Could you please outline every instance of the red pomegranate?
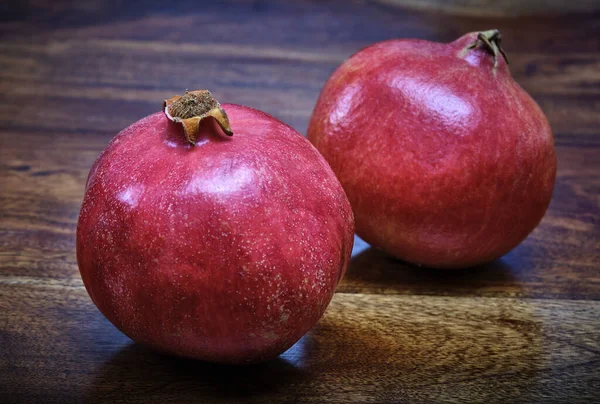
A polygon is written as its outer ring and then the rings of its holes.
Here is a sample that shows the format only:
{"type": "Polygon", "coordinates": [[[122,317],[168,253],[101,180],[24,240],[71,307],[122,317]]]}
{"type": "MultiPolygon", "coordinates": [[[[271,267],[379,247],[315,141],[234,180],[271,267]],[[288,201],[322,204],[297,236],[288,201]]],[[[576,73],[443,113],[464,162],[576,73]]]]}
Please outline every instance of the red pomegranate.
{"type": "Polygon", "coordinates": [[[328,161],[341,182],[350,200],[355,216],[357,234],[371,244],[399,258],[416,264],[444,268],[471,266],[498,258],[519,244],[540,222],[550,201],[556,173],[556,161],[551,130],[547,120],[537,104],[511,77],[506,56],[500,47],[500,34],[497,30],[467,34],[448,45],[418,40],[392,40],[375,44],[354,54],[334,72],[321,92],[308,128],[308,137],[328,161]]]}
{"type": "Polygon", "coordinates": [[[242,363],[275,357],[290,347],[317,322],[325,310],[347,266],[353,243],[353,217],[349,203],[340,184],[326,162],[314,147],[293,129],[263,112],[242,106],[217,103],[207,91],[197,91],[167,100],[164,113],[155,113],[135,123],[118,134],[95,162],[89,175],[77,229],[77,260],[84,283],[94,303],[114,325],[134,340],[170,354],[224,363],[242,363]]]}

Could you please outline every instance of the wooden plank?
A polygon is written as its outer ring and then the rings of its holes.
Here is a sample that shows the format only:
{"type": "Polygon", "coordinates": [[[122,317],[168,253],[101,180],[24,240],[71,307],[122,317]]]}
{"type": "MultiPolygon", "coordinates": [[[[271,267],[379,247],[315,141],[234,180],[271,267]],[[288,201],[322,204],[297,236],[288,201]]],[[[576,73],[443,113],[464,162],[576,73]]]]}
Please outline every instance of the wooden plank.
{"type": "Polygon", "coordinates": [[[234,402],[467,402],[509,399],[513,402],[591,402],[600,397],[594,387],[600,383],[600,324],[597,320],[600,301],[521,300],[502,298],[460,298],[337,294],[324,317],[313,330],[277,360],[260,365],[236,368],[180,360],[159,355],[132,343],[105,320],[94,307],[83,288],[33,284],[9,285],[0,280],[0,333],[3,348],[0,352],[0,402],[130,402],[134,403],[234,402]]]}
{"type": "MultiPolygon", "coordinates": [[[[358,241],[347,275],[339,288],[342,292],[505,296],[600,299],[600,276],[596,270],[600,261],[600,228],[596,225],[600,218],[600,177],[596,174],[600,168],[600,145],[567,145],[557,147],[560,166],[553,201],[543,222],[526,241],[501,260],[474,270],[456,271],[435,271],[408,266],[358,241]]],[[[3,215],[0,231],[4,253],[0,258],[3,270],[0,275],[14,278],[33,277],[62,280],[68,284],[80,284],[74,253],[75,226],[89,168],[111,136],[96,134],[78,134],[16,133],[3,134],[1,177],[0,207],[3,215]]]]}
{"type": "Polygon", "coordinates": [[[196,2],[189,0],[171,4],[167,7],[159,3],[145,2],[142,8],[139,3],[118,4],[96,0],[86,3],[85,8],[65,1],[62,7],[32,1],[15,3],[21,6],[6,10],[3,16],[7,23],[0,26],[0,34],[8,40],[26,41],[30,39],[50,36],[63,39],[80,37],[93,38],[147,40],[165,40],[173,42],[226,43],[257,46],[279,44],[299,49],[307,47],[321,49],[326,53],[341,46],[361,47],[373,42],[392,38],[405,37],[450,41],[467,32],[484,29],[497,28],[504,32],[506,48],[512,51],[539,51],[541,47],[549,53],[579,50],[595,54],[600,47],[600,29],[597,24],[598,12],[571,15],[537,16],[514,18],[466,17],[433,12],[416,11],[401,7],[379,5],[367,0],[349,2],[329,1],[260,2],[232,0],[208,3],[198,7],[196,2]]]}
{"type": "Polygon", "coordinates": [[[512,17],[545,14],[588,13],[600,10],[599,4],[594,0],[583,0],[575,2],[570,2],[562,0],[529,0],[525,2],[516,0],[495,1],[491,0],[382,0],[378,0],[382,3],[419,9],[441,11],[463,15],[478,16],[512,17]]]}
{"type": "Polygon", "coordinates": [[[114,132],[136,119],[155,110],[164,99],[187,88],[210,88],[223,101],[255,106],[289,123],[303,133],[321,87],[329,75],[341,61],[362,47],[376,41],[400,37],[410,37],[449,42],[464,33],[486,26],[499,27],[504,33],[505,48],[511,56],[514,77],[537,100],[548,115],[555,132],[562,135],[583,134],[594,135],[600,125],[599,107],[599,64],[600,32],[595,15],[512,19],[478,19],[408,11],[392,7],[374,6],[359,2],[339,7],[332,3],[257,4],[232,1],[225,5],[204,5],[201,13],[193,13],[194,5],[184,1],[164,15],[165,9],[153,6],[143,10],[127,7],[115,15],[113,6],[98,2],[79,8],[61,7],[49,9],[43,5],[31,5],[27,19],[18,9],[6,14],[15,23],[3,26],[7,31],[0,42],[0,89],[8,101],[0,104],[0,122],[22,130],[31,128],[30,122],[42,120],[53,130],[82,130],[91,127],[114,132]],[[311,18],[295,18],[310,7],[311,18]],[[201,27],[201,34],[189,35],[201,27]],[[17,32],[28,32],[28,36],[18,36],[17,32]],[[84,115],[90,126],[82,125],[84,115]]]}
{"type": "MultiPolygon", "coordinates": [[[[299,51],[283,48],[263,49],[255,53],[252,49],[236,54],[234,58],[225,56],[244,47],[195,44],[171,44],[163,42],[108,40],[97,41],[69,40],[69,41],[32,44],[0,44],[0,50],[6,55],[0,62],[0,89],[6,101],[0,104],[0,121],[9,128],[27,130],[36,124],[55,130],[83,131],[87,129],[116,132],[136,119],[158,110],[163,100],[188,88],[210,88],[221,101],[254,106],[285,121],[304,133],[319,92],[329,75],[350,52],[324,53],[318,50],[299,51]]],[[[560,135],[586,134],[595,135],[600,124],[600,56],[580,53],[555,56],[511,54],[512,66],[515,78],[538,102],[546,113],[555,132],[560,135]]]]}

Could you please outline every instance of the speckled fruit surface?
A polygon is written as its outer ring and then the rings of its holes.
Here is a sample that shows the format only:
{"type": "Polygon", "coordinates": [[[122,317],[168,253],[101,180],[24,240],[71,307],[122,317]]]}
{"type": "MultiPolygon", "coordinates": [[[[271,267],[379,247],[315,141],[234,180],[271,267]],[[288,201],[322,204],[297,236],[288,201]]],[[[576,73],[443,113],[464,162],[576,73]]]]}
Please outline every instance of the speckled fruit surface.
{"type": "Polygon", "coordinates": [[[436,267],[466,267],[498,258],[519,244],[540,222],[550,201],[556,173],[556,161],[551,130],[544,114],[530,96],[512,79],[505,59],[498,53],[494,67],[494,55],[477,40],[478,33],[470,33],[449,44],[434,43],[420,40],[393,40],[375,44],[353,55],[336,70],[325,85],[314,110],[308,130],[308,137],[327,159],[346,191],[355,214],[357,234],[371,244],[409,262],[436,267]]]}
{"type": "Polygon", "coordinates": [[[349,203],[340,184],[326,162],[314,147],[293,129],[265,113],[237,105],[224,104],[234,133],[232,137],[225,137],[213,119],[202,120],[195,147],[185,141],[181,126],[168,120],[163,113],[153,114],[135,123],[118,134],[95,162],[89,175],[77,229],[77,259],[84,283],[94,303],[111,322],[133,340],[171,354],[223,363],[242,363],[272,358],[286,350],[314,325],[324,312],[347,265],[353,245],[353,217],[349,203]]]}

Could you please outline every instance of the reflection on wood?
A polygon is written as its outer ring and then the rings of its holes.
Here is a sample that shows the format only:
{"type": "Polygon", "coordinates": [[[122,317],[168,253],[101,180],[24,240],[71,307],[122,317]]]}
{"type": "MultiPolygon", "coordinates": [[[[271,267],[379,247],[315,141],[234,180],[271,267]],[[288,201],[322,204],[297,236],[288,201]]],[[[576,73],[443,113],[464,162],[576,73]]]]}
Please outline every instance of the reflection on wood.
{"type": "Polygon", "coordinates": [[[61,402],[82,401],[163,403],[174,397],[180,402],[229,401],[286,402],[302,396],[302,402],[386,402],[403,400],[410,402],[482,401],[517,396],[523,402],[565,401],[574,396],[592,401],[596,392],[590,387],[600,382],[600,353],[597,348],[599,302],[498,298],[469,298],[338,293],[324,317],[317,326],[277,360],[254,366],[228,367],[162,356],[132,343],[104,319],[90,301],[83,287],[0,283],[0,304],[15,298],[11,308],[13,314],[3,330],[6,337],[4,347],[10,354],[1,369],[4,382],[0,397],[4,403],[14,396],[27,397],[27,401],[61,402]],[[36,377],[31,377],[32,358],[37,358],[36,377]]]}

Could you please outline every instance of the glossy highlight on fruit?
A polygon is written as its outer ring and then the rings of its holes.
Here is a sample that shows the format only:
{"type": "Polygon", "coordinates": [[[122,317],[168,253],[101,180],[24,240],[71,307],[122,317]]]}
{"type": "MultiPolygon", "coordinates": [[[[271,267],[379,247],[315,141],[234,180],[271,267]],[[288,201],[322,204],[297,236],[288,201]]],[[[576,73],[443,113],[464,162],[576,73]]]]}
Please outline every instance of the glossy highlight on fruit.
{"type": "Polygon", "coordinates": [[[325,157],[340,180],[350,200],[355,216],[357,234],[369,243],[401,259],[420,265],[444,268],[473,266],[502,256],[520,243],[540,222],[550,202],[556,174],[556,161],[551,130],[545,116],[537,104],[511,77],[507,58],[500,45],[500,33],[496,30],[467,34],[448,45],[420,40],[390,40],[367,47],[345,61],[327,81],[315,107],[308,130],[309,139],[325,157]]]}
{"type": "Polygon", "coordinates": [[[166,100],[165,112],[155,113],[131,125],[116,136],[95,162],[89,175],[77,229],[77,259],[83,281],[94,303],[111,322],[133,340],[170,354],[223,363],[246,363],[273,358],[290,347],[317,322],[330,302],[337,284],[345,272],[353,245],[353,217],[349,203],[340,184],[326,162],[314,147],[291,127],[260,111],[239,105],[211,103],[204,92],[191,92],[178,99],[166,100]],[[195,103],[202,109],[190,111],[184,106],[195,103]],[[170,104],[180,101],[179,110],[170,104]]]}

